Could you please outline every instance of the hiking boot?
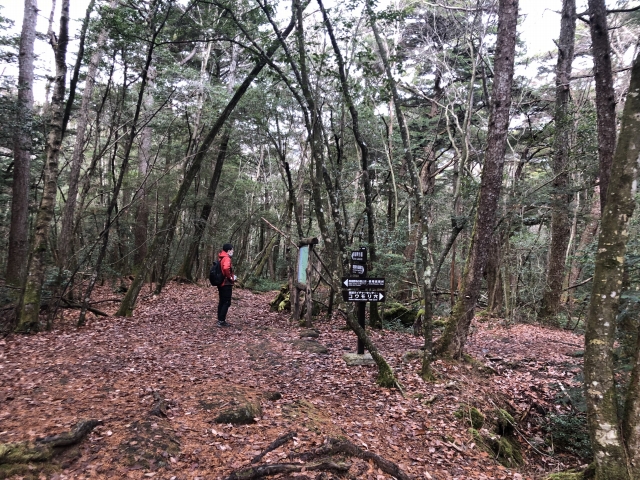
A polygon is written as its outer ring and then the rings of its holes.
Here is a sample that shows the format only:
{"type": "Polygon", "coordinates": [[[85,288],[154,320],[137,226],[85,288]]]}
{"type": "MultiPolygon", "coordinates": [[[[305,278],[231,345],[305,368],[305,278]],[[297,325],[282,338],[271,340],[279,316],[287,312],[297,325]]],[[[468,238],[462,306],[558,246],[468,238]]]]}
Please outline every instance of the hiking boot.
{"type": "Polygon", "coordinates": [[[225,327],[229,326],[229,323],[225,322],[227,321],[220,322],[222,321],[218,321],[217,324],[217,326],[221,327],[225,327]]]}

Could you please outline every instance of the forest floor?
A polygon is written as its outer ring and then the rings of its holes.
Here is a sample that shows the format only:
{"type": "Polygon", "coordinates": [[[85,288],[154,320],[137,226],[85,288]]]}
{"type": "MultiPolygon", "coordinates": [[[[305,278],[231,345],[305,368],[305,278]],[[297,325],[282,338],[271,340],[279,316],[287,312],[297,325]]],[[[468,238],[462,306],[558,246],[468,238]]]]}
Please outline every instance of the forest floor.
{"type": "MultiPolygon", "coordinates": [[[[584,344],[580,334],[528,325],[503,326],[498,320],[475,321],[467,351],[476,360],[470,363],[436,362],[436,382],[423,382],[419,376],[420,359],[406,353],[420,348],[421,340],[407,332],[370,331],[371,337],[405,388],[405,394],[376,386],[376,366],[347,367],[342,354],[355,351],[356,338],[340,316],[316,321],[317,338],[301,338],[301,328],[289,322],[289,314],[270,312],[268,303],[275,295],[235,289],[226,329],[215,326],[217,292],[211,287],[171,283],[160,296],[141,296],[134,318],[92,317],[86,326],[77,330],[72,324],[78,312],[68,311],[69,323],[59,322],[52,331],[28,336],[8,336],[0,339],[0,443],[30,441],[71,430],[82,418],[102,421],[85,439],[46,467],[34,463],[11,478],[85,479],[90,478],[222,479],[247,466],[275,440],[289,432],[296,432],[287,442],[267,454],[255,465],[298,463],[323,447],[330,438],[346,438],[362,452],[371,452],[392,462],[414,479],[538,479],[547,473],[582,464],[576,456],[549,451],[549,439],[539,420],[548,412],[567,413],[573,407],[556,402],[570,387],[583,362],[572,354],[584,344]],[[517,468],[505,468],[470,433],[468,414],[472,405],[487,415],[487,424],[498,406],[510,411],[518,426],[513,436],[523,453],[524,463],[517,468]],[[248,426],[215,422],[219,414],[244,404],[253,405],[248,426]]],[[[347,475],[320,473],[304,469],[274,478],[346,478],[379,480],[393,478],[371,459],[344,456],[351,466],[347,475]]],[[[114,313],[117,303],[100,303],[104,310],[114,313]]],[[[103,298],[115,297],[105,288],[103,298]]]]}

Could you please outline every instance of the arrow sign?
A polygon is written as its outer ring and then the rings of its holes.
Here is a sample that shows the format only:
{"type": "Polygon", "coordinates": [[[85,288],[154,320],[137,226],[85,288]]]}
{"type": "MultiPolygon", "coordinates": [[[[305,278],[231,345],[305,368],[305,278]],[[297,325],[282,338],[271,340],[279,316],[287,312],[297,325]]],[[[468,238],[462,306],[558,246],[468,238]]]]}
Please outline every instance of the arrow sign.
{"type": "Polygon", "coordinates": [[[349,288],[367,287],[372,288],[385,288],[385,278],[353,278],[343,277],[342,280],[343,286],[349,288]]]}
{"type": "Polygon", "coordinates": [[[342,290],[343,300],[350,302],[380,302],[384,301],[385,296],[385,292],[375,291],[348,290],[347,290],[342,290]]]}
{"type": "Polygon", "coordinates": [[[357,262],[361,262],[366,263],[367,259],[367,252],[366,248],[361,248],[361,249],[353,251],[351,251],[351,260],[357,262]]]}

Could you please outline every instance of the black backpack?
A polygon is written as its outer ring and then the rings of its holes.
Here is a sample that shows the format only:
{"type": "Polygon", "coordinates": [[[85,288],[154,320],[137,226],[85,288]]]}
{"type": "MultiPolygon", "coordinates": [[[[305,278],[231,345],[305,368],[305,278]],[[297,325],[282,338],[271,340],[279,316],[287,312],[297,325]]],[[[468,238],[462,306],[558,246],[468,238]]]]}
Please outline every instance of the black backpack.
{"type": "Polygon", "coordinates": [[[221,267],[220,261],[215,261],[210,269],[209,275],[209,279],[212,286],[221,286],[224,280],[224,278],[221,267]]]}

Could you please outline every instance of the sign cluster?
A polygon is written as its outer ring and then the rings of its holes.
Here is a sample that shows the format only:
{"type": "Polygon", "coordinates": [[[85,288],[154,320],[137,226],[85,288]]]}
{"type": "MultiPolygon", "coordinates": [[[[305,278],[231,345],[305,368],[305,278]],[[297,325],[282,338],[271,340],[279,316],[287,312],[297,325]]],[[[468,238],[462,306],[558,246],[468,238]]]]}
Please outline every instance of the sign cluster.
{"type": "Polygon", "coordinates": [[[382,302],[385,298],[385,278],[366,278],[367,268],[367,251],[366,247],[362,247],[358,250],[352,251],[350,259],[351,260],[350,271],[351,275],[358,275],[358,277],[343,277],[342,280],[343,287],[342,291],[343,299],[349,302],[382,302]]]}

